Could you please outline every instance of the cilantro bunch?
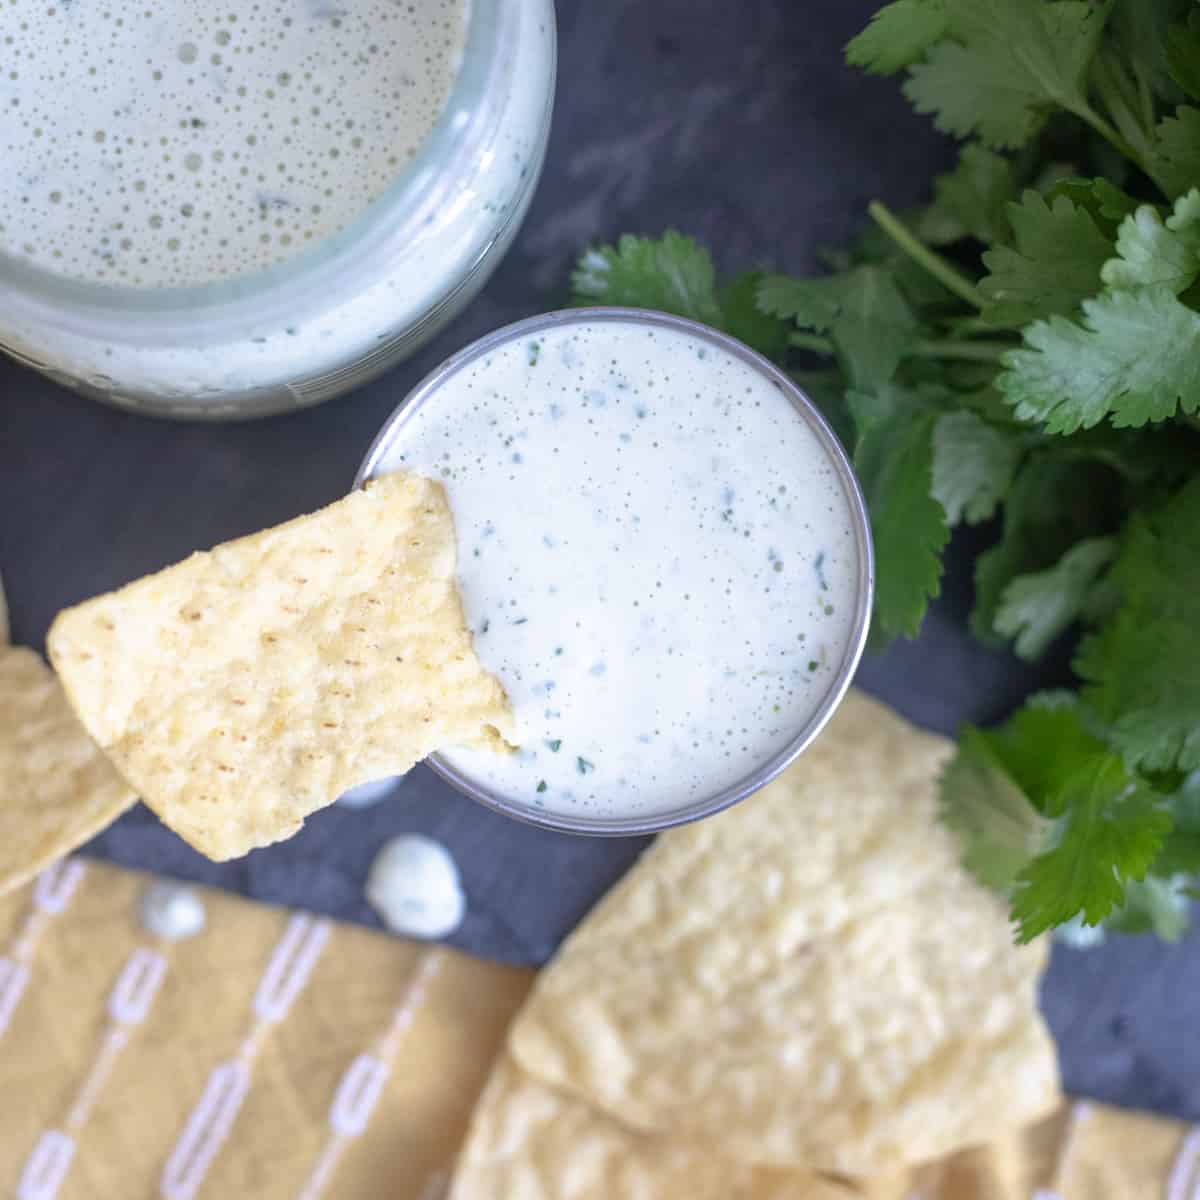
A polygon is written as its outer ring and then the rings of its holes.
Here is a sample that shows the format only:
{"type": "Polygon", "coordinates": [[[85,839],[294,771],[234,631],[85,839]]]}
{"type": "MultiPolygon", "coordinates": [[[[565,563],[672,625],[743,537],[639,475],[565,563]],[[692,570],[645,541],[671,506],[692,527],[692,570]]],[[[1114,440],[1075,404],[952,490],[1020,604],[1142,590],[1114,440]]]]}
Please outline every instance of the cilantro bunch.
{"type": "Polygon", "coordinates": [[[852,245],[826,253],[830,273],[807,279],[749,271],[719,285],[707,251],[674,232],[654,241],[631,236],[585,253],[572,278],[577,301],[664,309],[725,329],[789,369],[825,413],[851,452],[871,511],[877,559],[875,640],[915,636],[940,582],[943,552],[953,526],[991,522],[997,540],[975,560],[974,633],[1034,661],[1070,629],[1082,631],[1074,659],[1079,691],[1036,695],[998,730],[965,729],[943,781],[943,818],[963,834],[965,861],[983,882],[1008,894],[1021,941],[1060,925],[1084,939],[1090,926],[1180,935],[1200,850],[1200,2],[1185,0],[894,0],[847,47],[848,61],[875,73],[904,73],[907,99],[963,143],[955,169],[933,180],[931,203],[902,215],[872,203],[870,224],[852,245]]]}

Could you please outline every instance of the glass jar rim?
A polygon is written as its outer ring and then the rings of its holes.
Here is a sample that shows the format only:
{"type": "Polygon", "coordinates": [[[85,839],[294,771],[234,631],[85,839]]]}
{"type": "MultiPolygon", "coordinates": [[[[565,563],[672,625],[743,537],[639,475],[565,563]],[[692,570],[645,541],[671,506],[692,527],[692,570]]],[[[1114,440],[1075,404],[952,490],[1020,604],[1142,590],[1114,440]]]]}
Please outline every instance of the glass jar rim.
{"type": "Polygon", "coordinates": [[[183,287],[143,288],[75,280],[33,266],[0,251],[0,295],[9,290],[45,314],[69,308],[86,314],[89,321],[125,323],[131,318],[159,325],[184,317],[189,321],[218,314],[240,320],[251,309],[256,322],[278,302],[283,312],[295,309],[297,288],[320,295],[331,281],[360,265],[379,262],[384,245],[410,240],[413,232],[427,222],[437,190],[438,166],[470,140],[478,98],[493,86],[503,0],[466,0],[467,32],[460,65],[439,117],[411,160],[400,169],[384,191],[342,230],[272,266],[234,277],[183,287]]]}
{"type": "Polygon", "coordinates": [[[661,814],[620,818],[584,817],[552,813],[518,801],[486,787],[453,766],[443,755],[434,752],[424,762],[457,790],[486,807],[527,824],[552,831],[595,836],[642,836],[711,816],[751,796],[789,767],[821,732],[847,692],[867,643],[874,591],[874,555],[869,518],[862,491],[846,453],[835,433],[806,392],[769,360],[734,337],[690,319],[652,310],[619,307],[593,307],[554,311],[512,323],[478,339],[439,365],[412,388],[384,423],[367,452],[354,479],[354,488],[362,487],[375,476],[407,419],[433,397],[450,377],[502,345],[574,324],[625,323],[669,330],[702,339],[764,374],[784,395],[817,438],[835,470],[845,496],[853,530],[859,573],[850,633],[830,686],[809,718],[783,748],[735,783],[695,802],[661,814]]]}

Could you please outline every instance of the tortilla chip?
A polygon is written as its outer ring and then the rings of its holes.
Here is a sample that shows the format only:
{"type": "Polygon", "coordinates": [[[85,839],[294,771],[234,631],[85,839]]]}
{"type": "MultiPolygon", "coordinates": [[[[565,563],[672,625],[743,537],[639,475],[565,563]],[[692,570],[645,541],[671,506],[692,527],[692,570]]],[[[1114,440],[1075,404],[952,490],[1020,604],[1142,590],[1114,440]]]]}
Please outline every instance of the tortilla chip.
{"type": "Polygon", "coordinates": [[[204,854],[221,861],[289,836],[314,812],[359,783],[405,772],[437,747],[468,741],[500,747],[513,726],[503,689],[480,665],[464,622],[454,580],[456,549],[452,518],[441,486],[418,476],[394,474],[314,514],[224,545],[58,615],[48,638],[50,655],[84,724],[163,821],[204,854]]]}
{"type": "Polygon", "coordinates": [[[652,1200],[850,1200],[859,1193],[806,1172],[779,1172],[720,1159],[698,1144],[634,1132],[585,1104],[525,1075],[506,1055],[502,1055],[477,1106],[458,1164],[449,1200],[652,1200]]]}
{"type": "Polygon", "coordinates": [[[0,895],[14,889],[103,829],[134,803],[136,796],[89,737],[71,709],[57,679],[36,653],[20,647],[0,647],[0,895]]]}
{"type": "Polygon", "coordinates": [[[720,816],[664,834],[571,937],[538,981],[510,1041],[518,1063],[537,1078],[574,1093],[634,1128],[701,1141],[711,1151],[751,1163],[871,1176],[942,1156],[1037,1118],[1054,1107],[1059,1095],[1053,1044],[1036,1010],[1036,987],[1046,949],[1014,947],[1004,904],[964,873],[952,835],[936,820],[936,776],[952,744],[916,730],[866,696],[851,694],[813,749],[765,790],[720,816]]]}
{"type": "Polygon", "coordinates": [[[856,1183],[803,1170],[754,1167],[721,1158],[701,1144],[635,1132],[586,1104],[526,1075],[508,1055],[502,1054],[478,1103],[459,1159],[449,1200],[681,1200],[1027,1200],[1051,1182],[1069,1110],[1064,1107],[1039,1124],[1005,1134],[986,1146],[964,1150],[940,1162],[856,1183]]]}

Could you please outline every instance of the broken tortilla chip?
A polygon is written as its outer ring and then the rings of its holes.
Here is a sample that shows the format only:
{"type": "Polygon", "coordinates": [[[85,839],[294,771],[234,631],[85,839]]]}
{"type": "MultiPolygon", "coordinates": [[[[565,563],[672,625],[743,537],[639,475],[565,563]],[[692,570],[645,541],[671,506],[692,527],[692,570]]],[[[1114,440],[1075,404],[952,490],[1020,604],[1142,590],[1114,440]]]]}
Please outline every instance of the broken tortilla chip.
{"type": "Polygon", "coordinates": [[[27,648],[0,646],[0,894],[13,890],[99,832],[135,802],[135,794],[88,735],[71,708],[56,677],[37,654],[27,648]]]}
{"type": "Polygon", "coordinates": [[[314,514],[224,545],[60,614],[49,633],[49,651],[74,706],[92,735],[166,824],[211,859],[231,858],[294,834],[308,815],[360,783],[404,772],[441,745],[470,742],[502,749],[513,725],[502,686],[481,667],[472,646],[454,581],[456,546],[451,514],[441,485],[414,475],[386,476],[314,514]]]}
{"type": "Polygon", "coordinates": [[[1046,947],[1015,947],[1004,903],[965,874],[954,837],[936,819],[936,778],[952,743],[916,730],[862,694],[851,693],[814,747],[765,790],[719,816],[664,834],[576,931],[540,978],[512,1033],[511,1048],[522,1069],[640,1131],[698,1142],[716,1154],[748,1163],[870,1177],[988,1141],[1051,1110],[1060,1098],[1054,1048],[1035,1003],[1046,947]]]}

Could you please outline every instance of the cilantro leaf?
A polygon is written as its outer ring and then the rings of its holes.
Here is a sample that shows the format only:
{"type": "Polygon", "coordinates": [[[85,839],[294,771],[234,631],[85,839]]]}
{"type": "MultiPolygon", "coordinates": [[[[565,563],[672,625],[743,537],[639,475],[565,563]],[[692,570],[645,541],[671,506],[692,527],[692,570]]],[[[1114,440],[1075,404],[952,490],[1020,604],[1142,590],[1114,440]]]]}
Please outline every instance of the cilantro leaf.
{"type": "Polygon", "coordinates": [[[1044,848],[1052,823],[1040,815],[1007,773],[993,749],[990,733],[968,726],[961,731],[956,751],[939,779],[940,817],[946,825],[961,836],[963,864],[984,887],[1007,893],[1031,858],[1044,848]]]}
{"type": "Polygon", "coordinates": [[[934,183],[936,202],[934,209],[939,219],[935,241],[950,242],[969,235],[986,244],[1006,241],[1009,236],[1008,203],[1014,198],[1015,190],[1012,166],[1008,159],[972,143],[963,149],[954,170],[936,177],[934,183]]]}
{"type": "Polygon", "coordinates": [[[801,327],[823,332],[828,330],[839,315],[844,292],[848,284],[850,271],[844,273],[808,279],[769,274],[759,285],[758,302],[763,311],[781,318],[793,320],[801,327]]]}
{"type": "Polygon", "coordinates": [[[1051,203],[1059,196],[1065,196],[1077,206],[1086,210],[1092,217],[1103,234],[1111,239],[1115,237],[1119,223],[1138,207],[1138,202],[1102,176],[1092,179],[1074,177],[1058,180],[1047,190],[1046,197],[1051,203]]]}
{"type": "Polygon", "coordinates": [[[942,570],[941,553],[949,537],[944,509],[932,493],[933,429],[939,414],[895,388],[887,397],[852,392],[849,398],[860,430],[854,463],[871,518],[877,577],[873,621],[878,635],[887,640],[899,635],[912,638],[917,634],[930,598],[938,594],[942,570]]]}
{"type": "Polygon", "coordinates": [[[1074,667],[1086,682],[1084,697],[1110,725],[1110,740],[1130,763],[1145,770],[1193,770],[1200,767],[1200,648],[1195,633],[1200,620],[1200,481],[1198,477],[1181,489],[1168,503],[1153,513],[1133,513],[1111,576],[1122,597],[1121,605],[1096,633],[1083,640],[1074,667]]]}
{"type": "Polygon", "coordinates": [[[952,527],[962,522],[978,523],[991,517],[1010,487],[1022,452],[1022,440],[1011,432],[996,428],[968,410],[943,414],[934,426],[932,492],[945,510],[947,523],[952,527]]]}
{"type": "Polygon", "coordinates": [[[1134,288],[1142,286],[1167,287],[1175,296],[1186,290],[1200,274],[1200,190],[1194,188],[1177,200],[1172,214],[1164,223],[1154,206],[1143,205],[1121,223],[1117,238],[1117,257],[1107,262],[1102,271],[1103,282],[1114,288],[1134,288]]]}
{"type": "Polygon", "coordinates": [[[1156,174],[1166,187],[1169,198],[1173,199],[1200,184],[1200,109],[1190,106],[1180,106],[1173,116],[1166,117],[1156,126],[1154,143],[1156,174]]]}
{"type": "Polygon", "coordinates": [[[757,304],[757,293],[764,275],[760,272],[751,271],[737,276],[722,287],[718,297],[721,314],[721,328],[763,355],[774,360],[781,360],[786,354],[788,342],[788,326],[786,322],[761,310],[757,304]]]}
{"type": "Polygon", "coordinates": [[[746,272],[731,279],[718,291],[710,253],[691,239],[669,230],[660,240],[624,235],[615,247],[592,247],[582,256],[572,276],[575,303],[625,306],[654,309],[697,320],[728,332],[771,359],[781,360],[786,356],[789,324],[757,307],[757,292],[764,277],[761,272],[746,272]]]}
{"type": "Polygon", "coordinates": [[[1182,19],[1192,0],[1115,0],[1108,30],[1113,48],[1132,69],[1135,78],[1164,98],[1177,98],[1168,70],[1168,50],[1171,23],[1182,19]]]}
{"type": "Polygon", "coordinates": [[[1045,452],[1033,452],[1018,471],[1004,505],[1004,530],[1000,541],[975,559],[975,601],[970,623],[977,637],[987,641],[995,638],[995,620],[1004,592],[1014,579],[1053,566],[1077,541],[1110,531],[1119,511],[1120,497],[1108,470],[1084,458],[1067,457],[1045,452]]]}
{"type": "Polygon", "coordinates": [[[1200,11],[1193,9],[1188,15],[1186,23],[1173,24],[1168,31],[1166,58],[1167,69],[1174,83],[1193,99],[1200,99],[1200,11]]]}
{"type": "Polygon", "coordinates": [[[1060,0],[1050,5],[1041,0],[959,0],[951,11],[950,37],[929,49],[924,62],[913,65],[903,90],[918,112],[932,114],[937,128],[960,137],[976,136],[994,149],[1018,148],[1030,140],[1056,106],[1076,112],[1086,108],[1087,72],[1104,25],[1105,13],[1080,0],[1060,0]]]}
{"type": "Polygon", "coordinates": [[[855,444],[855,430],[853,420],[847,403],[845,386],[840,371],[833,369],[818,371],[792,371],[791,376],[795,382],[819,410],[831,427],[848,452],[855,444]]]}
{"type": "Polygon", "coordinates": [[[624,235],[615,247],[595,247],[585,252],[571,277],[577,303],[636,307],[661,310],[717,326],[721,325],[721,311],[716,297],[714,268],[709,252],[692,239],[669,230],[660,240],[624,235]]]}
{"type": "Polygon", "coordinates": [[[849,63],[874,74],[891,75],[920,58],[930,46],[944,35],[947,23],[946,0],[895,0],[875,13],[866,28],[849,42],[846,48],[846,58],[849,63]]]}
{"type": "Polygon", "coordinates": [[[1179,788],[1167,799],[1173,822],[1172,831],[1155,861],[1153,870],[1156,875],[1168,877],[1179,874],[1192,875],[1200,873],[1200,772],[1193,772],[1181,782],[1179,788]]]}
{"type": "Polygon", "coordinates": [[[811,279],[770,276],[761,281],[757,301],[765,313],[794,321],[799,327],[829,334],[837,350],[838,358],[852,387],[869,390],[887,384],[910,347],[917,329],[917,320],[889,271],[876,265],[862,265],[840,274],[811,279]]]}
{"type": "MultiPolygon", "coordinates": [[[[1127,881],[1144,879],[1172,826],[1161,796],[1127,769],[1120,757],[1088,729],[1084,714],[1077,704],[1033,698],[1000,729],[974,732],[973,746],[984,742],[992,763],[1047,822],[1038,850],[1014,875],[1011,907],[1022,943],[1081,913],[1085,924],[1096,925],[1124,902],[1127,881]]],[[[981,804],[979,792],[945,793],[942,801],[959,811],[955,819],[960,830],[968,819],[962,810],[981,804]]],[[[993,861],[994,875],[1013,870],[1012,839],[1008,858],[993,861]]],[[[976,857],[985,852],[978,843],[974,849],[976,857]]]]}
{"type": "Polygon", "coordinates": [[[1042,571],[1016,577],[1005,588],[993,622],[996,632],[1015,640],[1015,652],[1026,660],[1038,660],[1053,641],[1084,613],[1099,575],[1115,556],[1116,544],[1113,538],[1093,538],[1079,542],[1052,567],[1042,571]]]}
{"type": "Polygon", "coordinates": [[[1022,326],[1038,318],[1057,314],[1070,315],[1099,288],[1102,268],[1112,253],[1112,243],[1097,227],[1090,213],[1061,194],[1048,203],[1037,191],[1026,190],[1020,203],[1008,205],[1008,217],[1014,233],[1015,247],[1001,246],[984,253],[983,261],[989,272],[979,286],[989,301],[982,314],[985,320],[994,325],[1022,326]]]}
{"type": "Polygon", "coordinates": [[[1068,433],[1095,425],[1108,416],[1116,427],[1129,427],[1169,418],[1179,410],[1191,414],[1200,406],[1200,316],[1163,289],[1145,289],[1134,292],[1118,291],[1084,303],[1082,325],[1057,317],[1031,325],[1024,333],[1025,348],[1008,353],[996,385],[1012,402],[1020,419],[1043,423],[1050,433],[1068,433]]]}

